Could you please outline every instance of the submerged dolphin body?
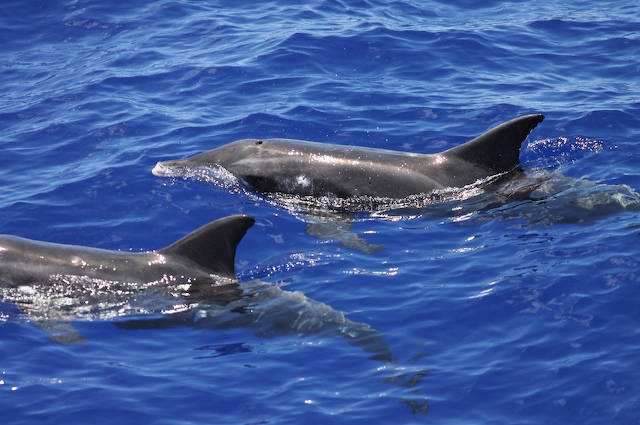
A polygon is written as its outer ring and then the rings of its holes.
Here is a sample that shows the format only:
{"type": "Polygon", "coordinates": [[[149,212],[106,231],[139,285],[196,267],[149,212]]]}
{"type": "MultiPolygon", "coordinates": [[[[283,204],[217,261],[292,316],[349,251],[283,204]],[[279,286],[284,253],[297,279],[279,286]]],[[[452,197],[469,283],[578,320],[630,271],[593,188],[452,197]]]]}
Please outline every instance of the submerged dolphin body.
{"type": "Polygon", "coordinates": [[[383,340],[383,334],[364,323],[355,322],[347,318],[345,313],[335,309],[326,304],[309,298],[301,292],[284,290],[277,285],[254,280],[247,282],[241,282],[239,286],[243,295],[223,306],[212,304],[197,306],[189,310],[156,318],[145,316],[116,322],[117,327],[131,330],[158,329],[187,326],[196,328],[217,329],[243,328],[260,337],[276,337],[285,335],[300,337],[315,335],[322,337],[341,337],[354,346],[358,347],[371,354],[372,360],[393,361],[389,347],[383,340]]]}
{"type": "Polygon", "coordinates": [[[391,355],[380,333],[366,324],[353,322],[340,312],[299,292],[285,291],[276,286],[258,282],[238,284],[234,269],[236,247],[255,220],[246,216],[229,216],[208,224],[163,249],[142,253],[131,253],[34,241],[13,236],[0,236],[0,300],[13,303],[26,313],[32,322],[49,333],[53,341],[68,344],[82,343],[85,339],[71,325],[72,321],[113,319],[119,327],[135,329],[180,326],[212,328],[245,327],[262,336],[319,334],[326,336],[341,336],[353,345],[361,347],[379,359],[390,359],[391,355]]]}
{"type": "Polygon", "coordinates": [[[457,188],[472,184],[480,180],[516,169],[520,166],[519,157],[521,145],[533,128],[545,118],[537,114],[515,118],[494,128],[472,140],[454,148],[435,154],[418,154],[351,146],[344,146],[285,139],[249,139],[237,141],[213,150],[186,159],[159,162],[152,171],[154,175],[174,177],[187,175],[194,170],[221,167],[256,191],[265,194],[284,193],[300,196],[331,196],[341,198],[364,197],[401,198],[453,187],[457,188]]]}

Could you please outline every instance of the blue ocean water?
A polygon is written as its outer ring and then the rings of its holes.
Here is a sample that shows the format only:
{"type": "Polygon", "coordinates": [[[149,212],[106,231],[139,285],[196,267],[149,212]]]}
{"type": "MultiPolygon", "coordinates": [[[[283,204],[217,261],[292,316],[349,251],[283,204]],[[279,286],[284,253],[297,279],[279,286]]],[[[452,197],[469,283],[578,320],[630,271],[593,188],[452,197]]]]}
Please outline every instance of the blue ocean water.
{"type": "Polygon", "coordinates": [[[395,362],[381,362],[342,338],[307,335],[261,336],[243,328],[207,329],[192,326],[126,331],[107,319],[73,323],[88,341],[78,345],[55,344],[11,303],[0,302],[0,421],[5,424],[152,423],[162,424],[413,423],[631,424],[640,422],[640,372],[639,347],[640,299],[638,191],[640,187],[640,7],[636,2],[574,1],[319,1],[304,5],[294,2],[169,1],[108,3],[91,0],[56,2],[5,0],[0,8],[0,113],[2,165],[0,169],[0,233],[47,241],[129,251],[157,250],[213,219],[243,212],[258,220],[238,248],[236,268],[243,283],[257,279],[301,293],[385,334],[395,362]],[[191,180],[155,178],[150,172],[157,161],[184,157],[248,137],[281,137],[427,153],[455,146],[510,118],[526,113],[543,113],[547,118],[531,133],[520,158],[528,175],[544,179],[539,198],[491,205],[475,198],[396,215],[357,215],[354,232],[385,248],[371,255],[307,234],[304,220],[261,198],[191,180]]]}

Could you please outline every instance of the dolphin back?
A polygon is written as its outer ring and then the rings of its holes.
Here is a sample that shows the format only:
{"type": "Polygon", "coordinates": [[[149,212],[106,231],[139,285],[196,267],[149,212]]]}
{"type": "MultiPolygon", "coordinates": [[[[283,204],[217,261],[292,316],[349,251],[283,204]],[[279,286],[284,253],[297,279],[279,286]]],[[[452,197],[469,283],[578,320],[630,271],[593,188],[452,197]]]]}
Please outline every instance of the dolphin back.
{"type": "Polygon", "coordinates": [[[446,157],[456,157],[466,162],[473,163],[485,169],[498,173],[510,171],[520,166],[519,157],[521,145],[529,134],[544,118],[540,113],[516,118],[502,124],[492,129],[470,141],[441,153],[446,157]]]}
{"type": "Polygon", "coordinates": [[[252,217],[237,215],[219,219],[203,226],[170,245],[158,251],[162,255],[186,259],[218,275],[236,279],[234,264],[236,249],[246,232],[256,222],[252,217]]]}

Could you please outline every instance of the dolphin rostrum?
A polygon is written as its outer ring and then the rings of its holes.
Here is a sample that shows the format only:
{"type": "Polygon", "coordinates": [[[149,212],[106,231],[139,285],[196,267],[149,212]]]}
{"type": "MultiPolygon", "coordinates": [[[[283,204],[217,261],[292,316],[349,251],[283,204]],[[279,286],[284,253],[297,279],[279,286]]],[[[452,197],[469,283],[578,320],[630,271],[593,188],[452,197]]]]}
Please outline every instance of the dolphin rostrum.
{"type": "Polygon", "coordinates": [[[351,146],[345,146],[285,139],[250,139],[240,140],[186,159],[158,162],[152,172],[157,176],[175,177],[188,175],[196,170],[222,168],[243,182],[251,189],[264,194],[283,193],[300,196],[331,196],[339,198],[363,197],[402,198],[412,195],[425,194],[441,189],[463,187],[484,179],[520,168],[519,155],[521,145],[532,130],[544,119],[543,115],[535,114],[512,119],[461,145],[436,154],[419,154],[351,146]]]}

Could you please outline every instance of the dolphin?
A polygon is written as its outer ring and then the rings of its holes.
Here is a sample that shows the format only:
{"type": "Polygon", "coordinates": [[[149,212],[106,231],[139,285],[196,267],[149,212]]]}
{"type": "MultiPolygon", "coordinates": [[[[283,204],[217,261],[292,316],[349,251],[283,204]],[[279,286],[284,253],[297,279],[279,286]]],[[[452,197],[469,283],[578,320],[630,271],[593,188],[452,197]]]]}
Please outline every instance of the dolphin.
{"type": "Polygon", "coordinates": [[[213,300],[223,304],[239,296],[234,267],[236,247],[255,220],[247,216],[230,216],[207,224],[165,248],[150,252],[132,253],[36,241],[14,236],[0,235],[0,299],[12,302],[30,315],[35,323],[52,333],[52,339],[62,341],[80,337],[66,324],[69,319],[102,310],[108,314],[125,309],[141,310],[145,307],[131,307],[131,300],[135,301],[142,291],[159,291],[171,297],[187,294],[188,303],[202,299],[213,300]]]}
{"type": "Polygon", "coordinates": [[[78,276],[97,280],[117,282],[134,285],[139,288],[151,285],[184,283],[214,287],[235,282],[234,260],[236,248],[248,229],[254,224],[255,220],[247,216],[230,216],[212,222],[205,225],[170,245],[156,251],[132,253],[30,240],[16,236],[0,235],[0,287],[50,286],[54,276],[78,276]]]}
{"type": "Polygon", "coordinates": [[[248,186],[252,190],[266,195],[284,193],[299,196],[350,198],[358,197],[403,198],[414,195],[425,194],[448,188],[460,188],[494,176],[520,169],[519,156],[521,145],[532,130],[544,119],[544,115],[534,114],[512,119],[461,145],[436,154],[419,154],[352,146],[345,146],[287,139],[243,139],[186,159],[158,162],[152,171],[155,176],[170,177],[186,176],[197,170],[222,168],[248,186]]]}
{"type": "Polygon", "coordinates": [[[321,302],[310,299],[300,292],[286,291],[277,286],[258,281],[238,282],[234,268],[236,248],[255,220],[247,215],[225,217],[205,225],[170,245],[157,251],[132,253],[36,241],[13,236],[0,235],[0,300],[14,304],[27,315],[31,322],[49,333],[52,341],[65,344],[78,344],[86,340],[72,325],[71,321],[112,320],[119,328],[138,329],[184,326],[215,329],[244,326],[260,336],[302,335],[339,336],[373,354],[372,358],[387,360],[392,357],[381,333],[366,324],[352,321],[343,313],[321,302]]]}

